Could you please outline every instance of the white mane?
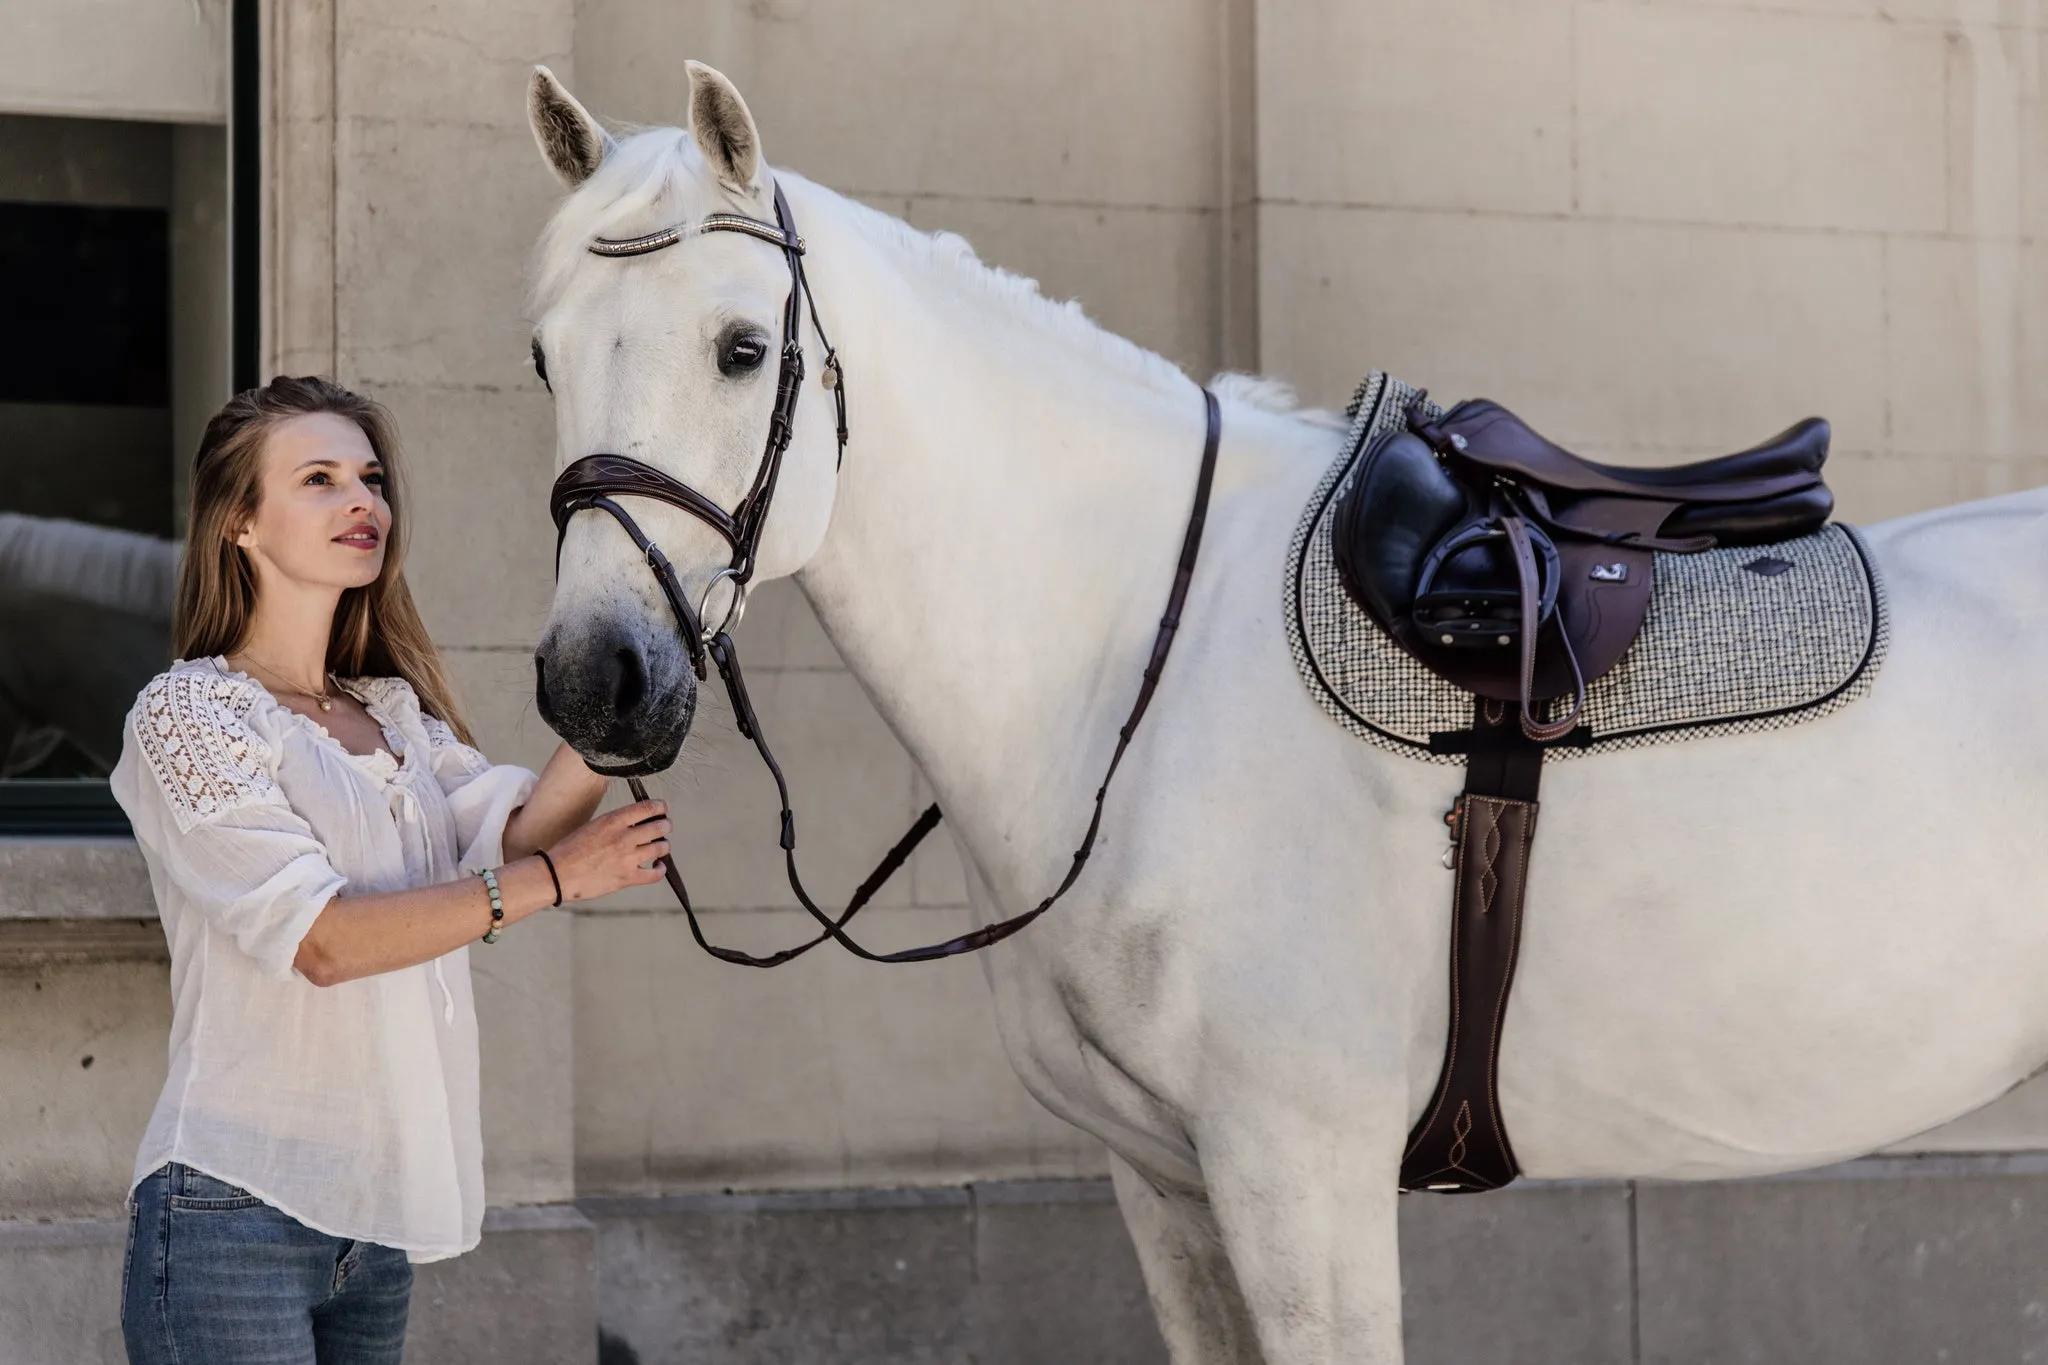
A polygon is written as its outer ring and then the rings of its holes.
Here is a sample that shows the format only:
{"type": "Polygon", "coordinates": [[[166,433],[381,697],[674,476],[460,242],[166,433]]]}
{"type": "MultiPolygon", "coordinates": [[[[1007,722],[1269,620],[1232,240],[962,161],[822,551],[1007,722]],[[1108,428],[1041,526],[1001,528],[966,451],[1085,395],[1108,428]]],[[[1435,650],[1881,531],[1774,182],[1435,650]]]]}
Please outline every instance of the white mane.
{"type": "MultiPolygon", "coordinates": [[[[725,205],[688,131],[663,127],[635,131],[618,143],[588,180],[563,204],[540,236],[529,308],[537,317],[559,294],[593,237],[627,237],[682,222],[698,211],[719,211],[725,205]]],[[[1098,326],[1077,302],[1046,299],[1033,279],[984,263],[965,239],[951,232],[926,233],[784,169],[773,173],[786,184],[802,184],[830,203],[843,224],[872,244],[997,305],[1011,322],[1022,323],[1152,388],[1175,393],[1188,381],[1183,371],[1168,360],[1098,326]]],[[[1278,382],[1230,375],[1220,380],[1219,394],[1274,413],[1294,410],[1292,391],[1278,382]]]]}
{"type": "Polygon", "coordinates": [[[681,221],[686,215],[686,195],[708,202],[716,193],[688,132],[674,128],[653,128],[633,134],[614,147],[590,178],[565,200],[543,230],[536,249],[534,284],[527,305],[537,317],[560,294],[570,273],[582,260],[589,242],[598,236],[628,237],[681,221]]]}
{"type": "MultiPolygon", "coordinates": [[[[1165,358],[1105,329],[1089,318],[1078,300],[1054,301],[1043,295],[1036,280],[983,262],[966,239],[952,232],[927,233],[862,204],[834,195],[835,204],[848,224],[869,241],[946,274],[956,284],[996,303],[1012,321],[1024,323],[1118,369],[1133,379],[1166,392],[1179,392],[1188,381],[1184,371],[1165,358]]],[[[787,171],[776,174],[799,180],[787,171]]]]}

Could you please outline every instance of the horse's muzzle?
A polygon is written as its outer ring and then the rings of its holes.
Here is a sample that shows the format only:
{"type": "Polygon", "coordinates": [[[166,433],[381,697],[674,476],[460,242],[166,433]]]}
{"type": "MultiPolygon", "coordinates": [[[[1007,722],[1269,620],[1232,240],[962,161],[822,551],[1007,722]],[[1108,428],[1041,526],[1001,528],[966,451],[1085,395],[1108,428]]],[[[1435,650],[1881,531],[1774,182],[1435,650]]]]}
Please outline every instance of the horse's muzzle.
{"type": "Polygon", "coordinates": [[[636,776],[662,771],[674,763],[693,721],[698,683],[680,649],[669,639],[648,640],[600,621],[572,627],[550,626],[535,652],[535,702],[542,719],[597,772],[609,776],[636,776]]]}

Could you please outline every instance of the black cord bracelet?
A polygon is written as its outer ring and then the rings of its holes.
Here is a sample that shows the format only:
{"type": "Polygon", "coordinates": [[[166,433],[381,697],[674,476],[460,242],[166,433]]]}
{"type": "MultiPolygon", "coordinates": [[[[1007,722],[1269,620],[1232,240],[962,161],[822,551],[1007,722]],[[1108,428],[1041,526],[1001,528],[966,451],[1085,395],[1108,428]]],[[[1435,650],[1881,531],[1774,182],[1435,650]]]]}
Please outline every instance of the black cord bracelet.
{"type": "Polygon", "coordinates": [[[564,895],[562,885],[556,867],[547,851],[543,849],[536,849],[537,854],[544,860],[555,888],[555,896],[553,907],[559,908],[563,903],[564,895]]]}

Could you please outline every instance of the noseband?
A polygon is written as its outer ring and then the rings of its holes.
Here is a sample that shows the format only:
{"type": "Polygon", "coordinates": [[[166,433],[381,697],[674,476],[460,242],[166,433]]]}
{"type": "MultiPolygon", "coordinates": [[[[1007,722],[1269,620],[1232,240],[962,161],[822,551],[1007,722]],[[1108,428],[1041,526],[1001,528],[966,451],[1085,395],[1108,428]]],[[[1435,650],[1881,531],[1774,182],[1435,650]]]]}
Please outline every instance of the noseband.
{"type": "MultiPolygon", "coordinates": [[[[700,681],[714,665],[725,684],[739,730],[754,746],[777,786],[780,804],[780,838],[789,883],[800,904],[821,926],[819,934],[784,951],[761,957],[708,942],[673,857],[662,859],[663,872],[700,947],[721,961],[762,968],[782,965],[830,938],[859,958],[886,963],[925,961],[976,951],[1009,937],[1043,914],[1075,884],[1097,838],[1109,785],[1156,691],[1190,587],[1207,511],[1220,443],[1220,411],[1214,395],[1204,388],[1205,436],[1195,495],[1171,591],[1138,691],[1094,800],[1090,823],[1065,875],[1054,891],[1031,910],[941,943],[889,953],[873,953],[845,934],[845,928],[944,817],[936,804],[931,804],[856,890],[844,910],[835,916],[819,908],[803,884],[795,862],[796,832],[788,785],[750,703],[731,631],[742,615],[760,541],[791,436],[805,369],[800,337],[805,305],[824,353],[825,382],[835,396],[839,461],[842,466],[848,437],[843,370],[817,314],[803,266],[805,250],[779,183],[774,190],[775,224],[736,214],[712,214],[694,226],[679,225],[631,239],[594,239],[587,250],[602,257],[630,257],[659,251],[693,236],[716,231],[738,231],[780,248],[791,271],[776,396],[761,463],[748,491],[730,514],[705,495],[651,466],[626,456],[602,452],[581,458],[561,472],[550,493],[550,510],[558,532],[558,553],[571,516],[585,510],[600,510],[615,519],[640,551],[676,618],[680,638],[700,681]],[[716,572],[693,607],[670,561],[616,499],[643,496],[681,509],[713,528],[732,548],[729,564],[716,572]],[[703,624],[711,593],[721,580],[730,582],[733,598],[715,629],[703,624]]],[[[627,779],[635,799],[648,799],[644,783],[636,776],[627,779]]]]}

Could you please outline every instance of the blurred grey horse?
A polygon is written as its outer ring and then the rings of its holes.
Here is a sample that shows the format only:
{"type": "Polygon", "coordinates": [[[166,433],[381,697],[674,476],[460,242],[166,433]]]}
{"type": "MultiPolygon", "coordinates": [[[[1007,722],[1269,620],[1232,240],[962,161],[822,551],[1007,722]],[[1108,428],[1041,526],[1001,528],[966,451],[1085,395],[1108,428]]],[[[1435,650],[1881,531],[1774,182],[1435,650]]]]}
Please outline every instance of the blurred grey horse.
{"type": "Polygon", "coordinates": [[[0,512],[0,778],[104,775],[120,756],[122,720],[141,687],[169,662],[171,604],[180,551],[176,541],[74,521],[0,512]]]}

